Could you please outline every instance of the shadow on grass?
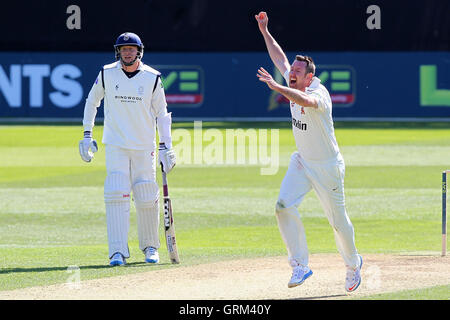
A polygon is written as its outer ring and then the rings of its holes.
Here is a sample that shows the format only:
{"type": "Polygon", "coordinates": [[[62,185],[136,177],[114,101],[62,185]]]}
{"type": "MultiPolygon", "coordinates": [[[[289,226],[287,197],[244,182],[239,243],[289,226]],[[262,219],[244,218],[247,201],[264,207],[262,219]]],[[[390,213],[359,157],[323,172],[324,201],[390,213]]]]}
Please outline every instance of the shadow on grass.
{"type": "Polygon", "coordinates": [[[292,300],[320,300],[325,299],[340,298],[348,296],[344,294],[335,294],[333,295],[316,296],[312,297],[299,297],[301,298],[289,299],[292,300]]]}
{"type": "MultiPolygon", "coordinates": [[[[106,265],[91,265],[81,266],[73,265],[69,266],[53,267],[41,267],[23,268],[19,267],[15,268],[0,268],[0,274],[17,273],[39,272],[62,271],[78,268],[81,270],[111,269],[116,267],[105,264],[106,265]]],[[[131,262],[133,263],[128,263],[124,266],[116,268],[127,268],[145,267],[164,266],[171,265],[171,263],[165,263],[151,264],[144,262],[131,262]]]]}
{"type": "MultiPolygon", "coordinates": [[[[335,294],[331,295],[326,295],[320,296],[306,297],[290,298],[278,300],[281,301],[288,301],[293,302],[291,301],[308,300],[322,300],[335,299],[339,300],[341,298],[347,297],[347,295],[345,294],[335,294]]],[[[264,298],[263,301],[265,300],[264,298]]]]}

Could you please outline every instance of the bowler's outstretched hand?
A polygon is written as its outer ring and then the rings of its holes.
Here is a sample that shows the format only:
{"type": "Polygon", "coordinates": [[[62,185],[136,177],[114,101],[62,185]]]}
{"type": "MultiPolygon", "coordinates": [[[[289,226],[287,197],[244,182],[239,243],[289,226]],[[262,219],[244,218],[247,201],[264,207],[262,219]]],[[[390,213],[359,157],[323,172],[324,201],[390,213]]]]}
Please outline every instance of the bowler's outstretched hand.
{"type": "Polygon", "coordinates": [[[267,71],[262,67],[259,68],[257,76],[259,80],[267,84],[270,89],[275,90],[279,85],[267,71]]]}
{"type": "Polygon", "coordinates": [[[268,27],[268,17],[266,12],[261,12],[257,15],[255,15],[255,19],[257,20],[258,24],[258,26],[261,32],[263,32],[267,31],[268,27]]]}

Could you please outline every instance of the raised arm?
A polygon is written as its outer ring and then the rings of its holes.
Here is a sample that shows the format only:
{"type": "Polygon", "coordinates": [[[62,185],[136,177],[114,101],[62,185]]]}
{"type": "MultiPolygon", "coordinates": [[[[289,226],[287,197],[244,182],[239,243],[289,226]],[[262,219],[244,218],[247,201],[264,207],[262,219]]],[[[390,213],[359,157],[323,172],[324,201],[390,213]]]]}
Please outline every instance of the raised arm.
{"type": "Polygon", "coordinates": [[[257,78],[258,76],[259,80],[267,84],[269,88],[276,91],[284,96],[289,100],[294,102],[304,107],[308,107],[319,108],[319,100],[315,97],[313,95],[309,95],[297,89],[287,87],[279,84],[273,78],[265,69],[261,67],[258,71],[257,78]]]}
{"type": "Polygon", "coordinates": [[[264,39],[270,58],[283,76],[287,69],[288,70],[290,69],[290,65],[288,60],[286,56],[280,46],[269,32],[268,29],[268,17],[266,12],[261,12],[257,15],[255,15],[255,19],[257,20],[259,29],[264,38],[264,39]]]}

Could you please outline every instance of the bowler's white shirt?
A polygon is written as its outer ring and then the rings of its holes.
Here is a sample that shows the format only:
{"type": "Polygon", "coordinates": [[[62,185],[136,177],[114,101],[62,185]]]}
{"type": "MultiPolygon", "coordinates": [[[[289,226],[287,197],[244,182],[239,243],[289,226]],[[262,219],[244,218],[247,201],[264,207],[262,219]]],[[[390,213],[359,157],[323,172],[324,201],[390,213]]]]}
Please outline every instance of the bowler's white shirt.
{"type": "Polygon", "coordinates": [[[87,97],[84,111],[83,126],[85,131],[92,131],[96,113],[102,99],[104,99],[104,130],[102,142],[128,149],[143,150],[156,148],[156,118],[164,116],[167,112],[167,105],[163,88],[158,71],[146,65],[141,61],[138,68],[139,72],[129,79],[122,69],[120,61],[104,66],[103,85],[101,71],[99,74],[87,97]],[[155,88],[155,80],[158,82],[155,88]]]}
{"type": "MultiPolygon", "coordinates": [[[[291,101],[290,107],[292,118],[292,127],[295,140],[298,151],[301,157],[307,160],[318,161],[326,161],[337,158],[340,154],[334,131],[332,115],[332,105],[331,98],[328,91],[320,82],[320,78],[313,77],[311,85],[305,89],[305,93],[314,97],[318,100],[318,108],[308,107],[303,107],[291,101]]],[[[285,80],[289,85],[289,70],[287,70],[284,75],[285,80]]]]}

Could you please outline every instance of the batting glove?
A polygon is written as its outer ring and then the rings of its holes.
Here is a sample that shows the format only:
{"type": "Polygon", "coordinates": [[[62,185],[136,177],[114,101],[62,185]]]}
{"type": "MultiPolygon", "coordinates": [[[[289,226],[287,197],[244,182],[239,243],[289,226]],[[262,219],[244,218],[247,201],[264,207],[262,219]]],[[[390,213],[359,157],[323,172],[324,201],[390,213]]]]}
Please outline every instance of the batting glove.
{"type": "Polygon", "coordinates": [[[171,148],[167,148],[164,143],[160,143],[159,148],[159,161],[163,171],[167,174],[171,171],[176,164],[176,156],[174,150],[171,148]]]}
{"type": "Polygon", "coordinates": [[[98,151],[98,146],[96,140],[92,139],[92,134],[89,130],[84,132],[84,137],[79,143],[79,152],[82,159],[86,162],[90,162],[94,157],[94,153],[98,151]]]}

